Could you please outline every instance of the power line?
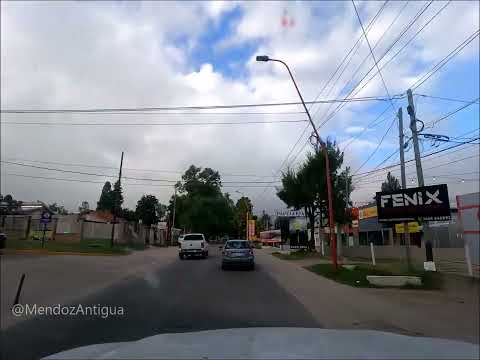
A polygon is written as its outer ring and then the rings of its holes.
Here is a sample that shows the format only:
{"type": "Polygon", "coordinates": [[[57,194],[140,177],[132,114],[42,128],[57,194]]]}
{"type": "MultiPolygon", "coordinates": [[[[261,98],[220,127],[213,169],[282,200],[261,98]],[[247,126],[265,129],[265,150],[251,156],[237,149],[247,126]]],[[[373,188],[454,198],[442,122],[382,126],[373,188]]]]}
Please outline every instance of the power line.
{"type": "MultiPolygon", "coordinates": [[[[78,179],[62,178],[51,177],[37,176],[21,174],[9,173],[2,173],[2,176],[9,176],[29,178],[35,179],[50,180],[85,183],[104,184],[104,181],[98,181],[78,179]]],[[[159,184],[152,184],[130,183],[122,183],[122,185],[135,186],[163,187],[171,188],[175,185],[159,184]]],[[[263,188],[263,185],[259,186],[250,185],[243,186],[241,187],[248,188],[263,188]]],[[[227,185],[221,187],[237,187],[237,185],[227,185]]]]}
{"type": "MultiPolygon", "coordinates": [[[[442,181],[442,183],[451,184],[455,183],[474,182],[478,182],[480,179],[478,178],[467,179],[461,178],[455,178],[456,181],[454,183],[453,179],[448,181],[442,181]]],[[[381,188],[377,185],[371,185],[369,186],[361,186],[354,189],[354,191],[357,190],[368,190],[366,191],[373,190],[381,188]]]]}
{"type": "MultiPolygon", "coordinates": [[[[359,36],[357,40],[344,57],[340,63],[327,81],[321,89],[315,98],[316,101],[327,87],[353,51],[354,52],[341,72],[337,80],[341,77],[343,73],[348,66],[351,60],[357,51],[359,43],[363,40],[363,36],[359,36]]],[[[290,150],[278,169],[275,174],[278,175],[301,140],[308,129],[310,125],[307,125],[302,132],[297,140],[293,146],[290,150]]],[[[371,28],[384,9],[389,0],[385,1],[372,19],[367,26],[367,33],[371,28]]],[[[313,115],[312,118],[314,118],[318,112],[320,108],[318,108],[313,115]]],[[[305,147],[308,142],[308,139],[300,151],[301,152],[305,147]]],[[[327,97],[331,92],[333,86],[332,86],[327,94],[327,97]]],[[[290,162],[290,164],[295,160],[298,155],[298,152],[293,161],[290,162]]],[[[312,110],[313,105],[309,108],[312,110]]]]}
{"type": "MultiPolygon", "coordinates": [[[[428,98],[436,99],[453,102],[458,102],[471,104],[471,100],[459,99],[444,97],[434,96],[430,95],[422,94],[415,93],[414,95],[428,98]]],[[[479,104],[478,97],[476,103],[479,104]]]]}
{"type": "Polygon", "coordinates": [[[385,90],[390,100],[389,99],[393,112],[395,109],[393,103],[391,99],[390,93],[387,86],[383,76],[378,65],[378,62],[374,54],[369,40],[366,33],[362,22],[356,7],[354,0],[351,0],[357,17],[358,21],[360,25],[371,55],[374,61],[376,67],[380,76],[385,90]]]}
{"type": "Polygon", "coordinates": [[[396,150],[392,153],[380,163],[376,166],[374,170],[379,168],[379,167],[385,163],[391,158],[395,155],[399,153],[401,151],[398,149],[396,150]]]}
{"type": "MultiPolygon", "coordinates": [[[[78,109],[3,109],[0,112],[4,114],[40,114],[63,113],[99,113],[122,112],[135,113],[139,111],[145,112],[158,111],[187,110],[226,109],[259,107],[282,106],[300,105],[303,103],[296,101],[298,102],[284,102],[270,103],[248,104],[220,105],[198,106],[185,106],[169,107],[165,106],[161,107],[146,107],[124,108],[100,108],[78,109]]],[[[336,102],[347,102],[380,101],[389,101],[386,98],[377,96],[370,96],[366,97],[362,97],[346,99],[333,99],[310,101],[304,102],[307,104],[320,104],[336,102]]]]}
{"type": "MultiPolygon", "coordinates": [[[[50,164],[68,166],[90,168],[111,169],[116,170],[119,168],[115,167],[102,165],[81,164],[79,163],[69,163],[54,161],[49,161],[29,159],[7,157],[3,159],[6,160],[20,162],[25,162],[46,164],[50,164]]],[[[176,170],[152,169],[138,168],[132,168],[124,167],[123,170],[156,173],[165,173],[182,174],[186,171],[176,170]]],[[[245,177],[268,178],[274,178],[270,175],[245,174],[232,173],[220,171],[222,177],[245,177]]]]}
{"type": "MultiPolygon", "coordinates": [[[[408,41],[404,43],[404,45],[382,65],[380,69],[382,69],[392,62],[391,61],[397,57],[403,50],[406,47],[425,29],[443,10],[452,2],[450,1],[449,1],[441,8],[423,25],[422,25],[408,41]]],[[[378,72],[377,72],[364,84],[360,90],[361,90],[376,76],[378,72]]],[[[431,3],[431,2],[421,11],[420,15],[426,10],[431,3]]],[[[356,94],[360,91],[358,91],[354,94],[356,94]]],[[[413,20],[416,21],[416,19],[413,20]]]]}
{"type": "MultiPolygon", "coordinates": [[[[337,80],[339,79],[347,67],[358,49],[357,45],[364,39],[360,35],[355,43],[344,57],[340,63],[327,81],[321,89],[315,98],[316,101],[325,90],[352,52],[354,52],[341,72],[337,80]]],[[[278,169],[275,173],[275,176],[277,176],[283,168],[287,162],[290,156],[293,152],[302,139],[304,135],[307,131],[310,126],[307,124],[293,146],[289,151],[278,169]]],[[[375,22],[384,9],[389,0],[385,1],[372,19],[367,26],[367,30],[368,32],[375,22]]],[[[314,118],[320,109],[318,108],[313,115],[312,118],[314,118]]],[[[305,147],[308,142],[308,139],[300,151],[301,152],[305,147]]],[[[261,195],[263,197],[267,188],[266,186],[261,195]]],[[[329,91],[326,95],[329,96],[333,87],[331,87],[329,91]]],[[[299,153],[298,152],[293,161],[290,161],[290,164],[295,160],[299,153]]],[[[313,108],[313,104],[310,108],[310,112],[313,108]]]]}
{"type": "MultiPolygon", "coordinates": [[[[360,35],[355,43],[350,50],[344,57],[341,62],[337,67],[335,71],[331,76],[317,95],[317,99],[330,83],[340,69],[348,58],[348,60],[342,70],[336,78],[335,82],[338,82],[347,68],[360,47],[360,45],[364,38],[363,35],[360,35]],[[349,55],[352,54],[352,56],[349,55]]],[[[368,33],[371,29],[378,18],[385,8],[389,0],[385,1],[372,19],[367,26],[366,32],[368,33]]],[[[329,96],[335,86],[332,85],[326,95],[329,96]]],[[[313,115],[314,118],[317,113],[321,108],[317,108],[317,109],[313,115]]]]}
{"type": "Polygon", "coordinates": [[[387,135],[390,131],[392,127],[395,123],[396,118],[394,118],[390,124],[388,128],[383,135],[381,139],[374,150],[372,152],[367,158],[360,166],[352,175],[352,176],[358,173],[358,172],[374,155],[376,153],[383,142],[387,135]]]}
{"type": "Polygon", "coordinates": [[[476,128],[476,129],[471,130],[458,136],[453,137],[450,139],[458,139],[467,140],[471,140],[471,136],[470,138],[467,138],[464,136],[476,132],[478,135],[480,128],[476,128]]]}
{"type": "MultiPolygon", "coordinates": [[[[377,183],[385,180],[385,176],[383,175],[377,175],[376,179],[371,177],[369,178],[363,178],[356,181],[355,184],[372,183],[377,183]]],[[[454,163],[463,160],[476,157],[478,155],[471,155],[473,156],[469,156],[462,158],[453,160],[452,162],[444,163],[439,164],[429,168],[425,170],[427,170],[436,169],[434,168],[440,167],[454,163]]],[[[432,175],[428,175],[428,177],[447,177],[453,175],[458,175],[479,174],[478,170],[473,172],[455,173],[432,175]]],[[[416,171],[412,171],[405,174],[408,176],[413,175],[416,175],[416,171]]],[[[393,172],[394,171],[398,171],[398,169],[395,169],[391,171],[393,172]]]]}
{"type": "MultiPolygon", "coordinates": [[[[470,143],[479,139],[479,137],[476,138],[462,144],[458,144],[450,146],[450,147],[435,151],[436,152],[429,153],[421,156],[421,158],[429,157],[430,156],[461,146],[470,143]]],[[[374,170],[369,171],[362,173],[360,173],[353,176],[360,176],[384,170],[395,167],[400,165],[400,163],[396,164],[374,170]]],[[[405,163],[407,163],[415,161],[415,159],[410,159],[405,161],[405,163]]]]}
{"type": "Polygon", "coordinates": [[[433,75],[437,72],[452,59],[478,36],[480,31],[476,30],[473,34],[468,37],[446,56],[441,60],[433,67],[423,76],[410,86],[411,89],[414,90],[419,87],[425,82],[433,75]]]}
{"type": "Polygon", "coordinates": [[[308,120],[273,120],[271,121],[268,120],[264,121],[255,121],[233,122],[190,122],[168,123],[83,123],[61,122],[22,122],[12,121],[2,122],[3,125],[33,125],[66,126],[195,126],[218,125],[241,125],[264,124],[294,123],[308,122],[308,120]]]}
{"type": "MultiPolygon", "coordinates": [[[[396,150],[391,154],[387,157],[372,170],[375,170],[377,169],[386,162],[392,157],[399,152],[399,149],[396,150]]],[[[473,145],[477,143],[471,143],[476,140],[472,138],[468,138],[461,142],[449,141],[449,142],[461,144],[471,144],[473,145]]],[[[476,129],[472,130],[471,130],[461,134],[457,137],[453,137],[452,139],[458,139],[462,137],[471,133],[479,130],[479,128],[476,129]]],[[[450,152],[453,153],[454,151],[450,152]]],[[[462,150],[464,149],[459,149],[462,150]]]]}
{"type": "MultiPolygon", "coordinates": [[[[408,46],[434,19],[450,4],[450,0],[430,18],[402,47],[388,60],[379,68],[381,69],[385,68],[395,58],[402,52],[404,48],[408,46]]],[[[425,11],[431,5],[432,1],[430,1],[427,5],[416,14],[411,22],[407,25],[399,36],[389,47],[380,58],[379,61],[381,61],[384,57],[393,47],[399,39],[403,36],[425,11]]],[[[378,71],[372,75],[359,89],[355,91],[354,95],[358,94],[362,90],[372,81],[378,73],[378,71]]],[[[357,84],[349,93],[347,97],[353,92],[370,73],[374,67],[371,67],[370,69],[362,78],[357,84]]],[[[337,113],[345,106],[340,104],[325,122],[330,120],[337,113]]]]}
{"type": "MultiPolygon", "coordinates": [[[[432,3],[434,1],[431,1],[423,7],[405,27],[400,34],[385,51],[382,55],[377,61],[381,61],[386,55],[395,45],[419,18],[428,8],[432,3]]],[[[357,83],[348,93],[344,98],[348,98],[352,93],[357,94],[379,73],[378,71],[369,79],[363,85],[359,90],[355,90],[370,73],[375,67],[375,65],[368,70],[365,74],[357,83]]],[[[339,104],[326,118],[323,122],[319,124],[319,128],[323,126],[330,120],[343,108],[342,104],[339,104]]],[[[352,77],[356,76],[354,73],[352,77]]],[[[396,55],[398,55],[399,51],[396,55]]]]}
{"type": "MultiPolygon", "coordinates": [[[[361,176],[355,181],[367,181],[372,180],[376,177],[380,176],[384,176],[384,174],[377,174],[375,173],[377,172],[361,176]]],[[[441,158],[447,156],[449,156],[454,153],[461,151],[468,150],[468,148],[461,148],[454,150],[450,151],[447,153],[435,156],[432,157],[431,160],[441,158]]],[[[391,164],[394,166],[388,166],[377,170],[385,170],[398,166],[398,164],[391,164]]],[[[415,165],[414,163],[410,164],[410,163],[406,165],[406,167],[410,167],[415,165]]],[[[393,169],[390,171],[398,171],[398,169],[393,169]]],[[[470,143],[465,145],[475,145],[470,143]]],[[[458,146],[454,146],[452,147],[456,147],[458,146]]]]}
{"type": "MultiPolygon", "coordinates": [[[[192,113],[192,110],[178,111],[158,111],[154,110],[150,111],[143,111],[139,110],[134,112],[135,115],[141,115],[168,116],[173,115],[188,116],[192,115],[196,116],[201,115],[222,115],[220,116],[229,115],[293,115],[304,114],[304,111],[273,111],[269,112],[259,111],[230,111],[232,112],[224,111],[206,111],[200,110],[192,113]]],[[[128,115],[132,112],[121,112],[123,111],[115,112],[84,112],[80,114],[85,115],[92,115],[96,116],[101,115],[128,115]]]]}
{"type": "MultiPolygon", "coordinates": [[[[401,33],[386,50],[379,59],[380,62],[386,55],[411,27],[428,8],[432,3],[434,1],[431,1],[421,9],[419,11],[410,22],[402,31],[401,33]]],[[[374,69],[375,65],[368,70],[365,74],[349,92],[345,97],[346,100],[349,96],[355,91],[354,96],[357,94],[380,72],[378,71],[364,83],[362,87],[356,91],[355,90],[369,74],[374,69]]],[[[382,69],[395,57],[405,48],[408,43],[409,43],[446,7],[450,3],[448,3],[443,7],[425,24],[399,51],[390,58],[388,62],[384,64],[381,68],[382,69]]],[[[346,105],[344,104],[339,104],[326,118],[323,122],[318,125],[318,128],[320,128],[326,124],[330,120],[346,105]]],[[[296,155],[294,159],[296,159],[303,150],[308,142],[308,138],[304,145],[296,155]]],[[[356,74],[355,72],[347,84],[348,84],[352,81],[356,74]]],[[[345,89],[346,85],[345,85],[340,92],[341,92],[345,89]]]]}
{"type": "Polygon", "coordinates": [[[433,127],[436,124],[451,116],[464,109],[470,106],[475,103],[479,100],[479,98],[475,98],[477,99],[472,100],[468,103],[456,109],[437,119],[432,121],[425,124],[425,126],[429,127],[433,127]]]}
{"type": "MultiPolygon", "coordinates": [[[[114,175],[108,174],[89,173],[85,172],[70,170],[55,168],[46,167],[27,164],[2,160],[0,162],[8,164],[45,170],[51,171],[55,171],[64,173],[68,173],[84,175],[102,177],[115,177],[114,175]]],[[[222,184],[267,184],[271,184],[279,182],[277,181],[222,181],[222,184]]],[[[175,183],[179,180],[161,179],[141,178],[124,176],[123,178],[131,180],[135,180],[157,182],[162,182],[175,183]]]]}

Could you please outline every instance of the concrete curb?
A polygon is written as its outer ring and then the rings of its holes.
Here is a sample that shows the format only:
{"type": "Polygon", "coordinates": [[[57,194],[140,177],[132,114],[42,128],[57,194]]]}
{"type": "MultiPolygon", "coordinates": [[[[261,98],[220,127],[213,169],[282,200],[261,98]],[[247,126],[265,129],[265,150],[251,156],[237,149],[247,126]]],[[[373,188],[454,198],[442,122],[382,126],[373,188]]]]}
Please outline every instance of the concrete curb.
{"type": "Polygon", "coordinates": [[[93,256],[123,256],[131,254],[129,253],[110,253],[90,252],[86,252],[64,251],[53,251],[37,249],[3,249],[0,254],[33,254],[56,255],[70,255],[93,256]]]}
{"type": "Polygon", "coordinates": [[[402,287],[407,285],[422,286],[422,281],[420,277],[416,276],[405,276],[401,275],[389,276],[382,276],[368,275],[366,277],[369,283],[373,285],[380,286],[402,287]]]}

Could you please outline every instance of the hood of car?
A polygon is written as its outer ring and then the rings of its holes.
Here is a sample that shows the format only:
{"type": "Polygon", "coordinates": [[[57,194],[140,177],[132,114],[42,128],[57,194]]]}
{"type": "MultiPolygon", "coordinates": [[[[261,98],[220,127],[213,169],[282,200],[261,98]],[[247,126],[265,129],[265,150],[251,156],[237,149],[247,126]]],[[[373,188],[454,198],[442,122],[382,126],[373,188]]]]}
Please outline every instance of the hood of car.
{"type": "Polygon", "coordinates": [[[367,358],[390,359],[426,359],[479,358],[479,346],[472,344],[458,341],[436,338],[414,337],[370,330],[337,330],[313,328],[248,328],[213,330],[186,333],[160,334],[135,341],[92,345],[76,348],[49,356],[44,359],[172,359],[282,359],[330,359],[334,358],[351,359],[367,358]]]}

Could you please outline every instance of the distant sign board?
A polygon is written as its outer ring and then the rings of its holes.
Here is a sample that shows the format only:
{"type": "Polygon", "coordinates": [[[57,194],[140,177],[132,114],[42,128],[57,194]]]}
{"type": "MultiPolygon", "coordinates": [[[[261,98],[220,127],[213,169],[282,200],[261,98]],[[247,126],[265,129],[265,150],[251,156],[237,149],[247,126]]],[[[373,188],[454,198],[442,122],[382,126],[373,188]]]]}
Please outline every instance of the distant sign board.
{"type": "Polygon", "coordinates": [[[248,240],[255,240],[255,220],[248,220],[248,240]]]}
{"type": "Polygon", "coordinates": [[[305,218],[299,217],[301,218],[296,218],[290,219],[289,224],[289,231],[293,233],[294,233],[297,231],[306,231],[307,229],[307,222],[305,218]]]}
{"type": "MultiPolygon", "coordinates": [[[[407,228],[408,226],[408,233],[416,233],[420,232],[420,226],[418,222],[409,222],[407,228]]],[[[398,234],[404,233],[404,224],[402,223],[398,224],[395,224],[395,232],[398,234]]]]}
{"type": "Polygon", "coordinates": [[[278,210],[274,213],[276,213],[276,216],[283,217],[304,217],[305,215],[304,211],[302,210],[278,210]]]}
{"type": "Polygon", "coordinates": [[[377,208],[376,206],[373,206],[365,208],[359,209],[358,210],[358,218],[361,219],[359,220],[373,217],[377,217],[378,215],[377,208]]]}
{"type": "Polygon", "coordinates": [[[451,217],[447,184],[436,185],[404,189],[392,192],[377,192],[376,197],[378,216],[378,222],[395,222],[419,220],[449,220],[451,217]]]}
{"type": "Polygon", "coordinates": [[[40,219],[40,223],[45,224],[47,224],[51,222],[52,218],[51,219],[51,214],[49,212],[45,211],[46,212],[43,212],[40,219]]]}

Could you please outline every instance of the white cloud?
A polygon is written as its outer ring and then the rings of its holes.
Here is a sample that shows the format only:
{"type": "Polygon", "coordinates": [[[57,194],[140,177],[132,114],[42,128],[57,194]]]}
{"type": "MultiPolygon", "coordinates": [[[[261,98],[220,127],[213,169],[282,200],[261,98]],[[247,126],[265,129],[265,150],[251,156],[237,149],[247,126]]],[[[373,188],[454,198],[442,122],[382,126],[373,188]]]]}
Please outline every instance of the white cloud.
{"type": "MultiPolygon", "coordinates": [[[[193,2],[180,5],[172,2],[82,3],[52,3],[47,5],[2,2],[1,27],[1,108],[68,108],[200,105],[252,103],[296,100],[297,95],[286,70],[278,63],[256,63],[253,55],[245,67],[248,75],[243,79],[231,79],[222,74],[218,65],[206,62],[196,69],[190,52],[206,32],[211,21],[217,23],[226,12],[239,5],[243,15],[233,27],[234,33],[226,37],[223,52],[252,40],[259,43],[258,53],[280,58],[288,62],[306,99],[314,99],[361,33],[350,3],[193,2]],[[284,10],[295,19],[295,26],[287,29],[280,26],[284,10]]],[[[276,172],[306,124],[266,124],[237,126],[145,127],[48,127],[2,126],[2,156],[41,160],[118,166],[121,151],[125,151],[126,176],[177,179],[177,175],[170,173],[144,173],[127,169],[136,168],[182,170],[192,163],[216,168],[224,172],[270,175],[276,172]]],[[[415,52],[408,48],[382,72],[392,94],[400,92],[457,43],[478,18],[478,3],[459,4],[452,2],[447,13],[441,15],[415,44],[415,52]],[[450,17],[462,17],[459,28],[448,26],[450,17]]],[[[60,183],[2,176],[2,192],[11,192],[23,200],[38,199],[63,203],[73,210],[84,199],[95,205],[102,184],[60,183]]],[[[304,119],[301,114],[256,116],[222,115],[67,115],[29,116],[1,115],[4,121],[38,120],[118,122],[231,121],[293,119],[304,119]]],[[[354,103],[346,106],[320,129],[321,134],[347,140],[371,121],[374,112],[367,103],[354,103]]],[[[355,81],[373,64],[364,42],[345,71],[326,88],[319,98],[335,98],[365,57],[365,62],[355,81]]],[[[346,163],[356,169],[375,147],[386,128],[380,127],[352,143],[345,155],[346,163]]],[[[374,51],[380,55],[420,7],[421,3],[411,2],[402,16],[374,51]]],[[[127,206],[133,207],[141,194],[149,190],[167,202],[172,189],[125,185],[127,206]]],[[[244,188],[244,192],[253,197],[258,209],[281,206],[272,189],[244,188]]],[[[375,43],[403,4],[390,1],[369,38],[375,43]]],[[[2,166],[2,171],[36,175],[93,179],[88,177],[2,166]]],[[[366,2],[359,5],[365,24],[376,12],[382,3],[366,2]]],[[[317,124],[339,105],[311,106],[317,124]]],[[[384,94],[382,83],[377,79],[356,96],[384,94]]],[[[379,152],[380,158],[385,155],[382,150],[396,147],[396,132],[392,130],[379,152]]],[[[269,111],[300,111],[301,107],[293,106],[269,111]]],[[[465,60],[479,54],[470,50],[463,55],[465,60]]],[[[95,169],[111,175],[116,171],[95,169]]],[[[229,187],[225,191],[234,192],[235,188],[229,187]]],[[[301,154],[292,166],[302,159],[301,154]]]]}
{"type": "Polygon", "coordinates": [[[359,133],[365,130],[366,129],[362,126],[348,126],[344,131],[348,134],[354,134],[359,133]]]}

